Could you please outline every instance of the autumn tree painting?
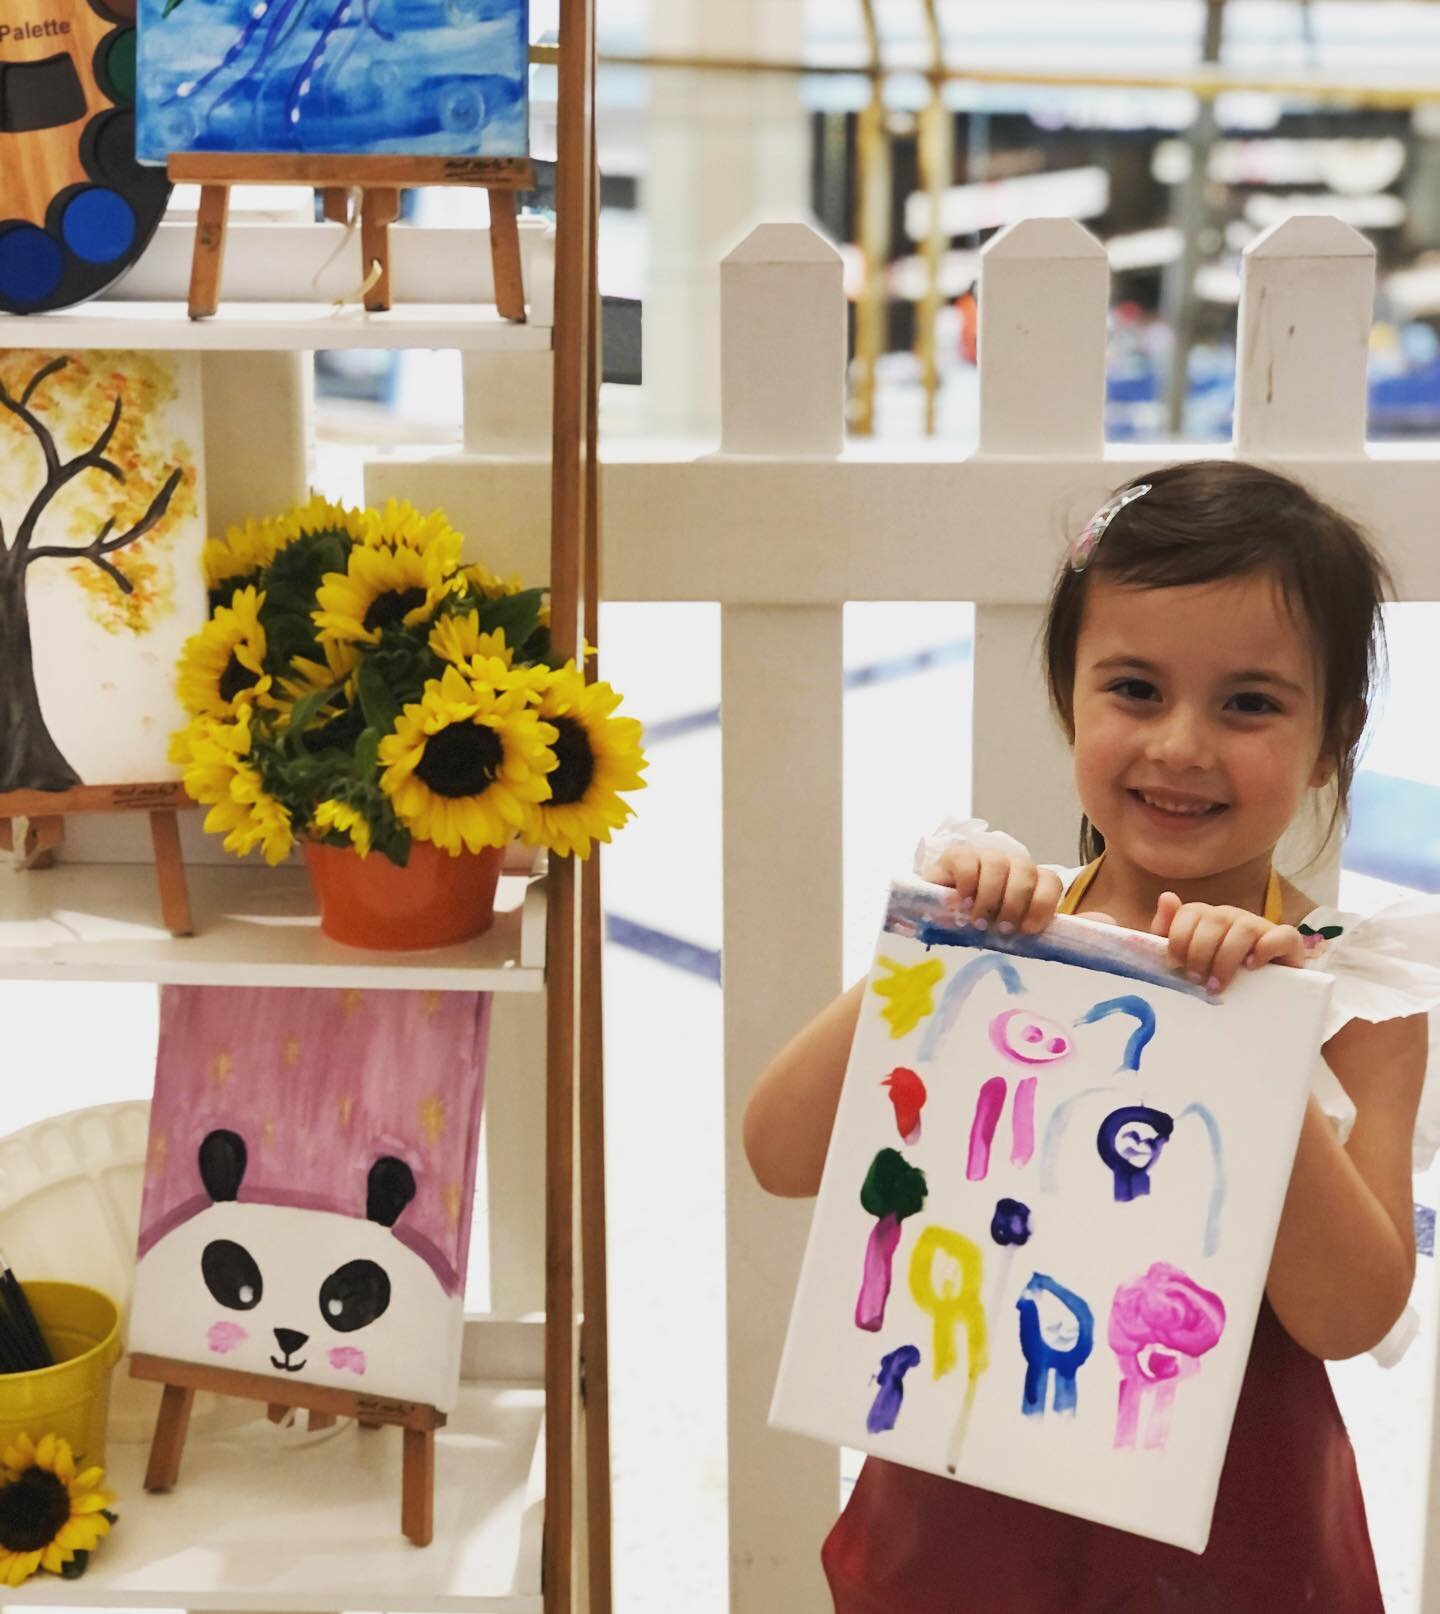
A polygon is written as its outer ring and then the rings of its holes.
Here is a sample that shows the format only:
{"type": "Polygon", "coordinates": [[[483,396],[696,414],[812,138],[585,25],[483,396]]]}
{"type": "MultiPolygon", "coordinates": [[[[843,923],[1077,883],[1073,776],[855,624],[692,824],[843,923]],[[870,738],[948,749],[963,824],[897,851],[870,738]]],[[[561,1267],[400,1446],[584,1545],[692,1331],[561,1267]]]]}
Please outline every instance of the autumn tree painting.
{"type": "MultiPolygon", "coordinates": [[[[164,405],[177,393],[174,374],[165,355],[138,353],[49,354],[21,350],[0,352],[0,792],[21,789],[66,790],[82,780],[51,734],[35,672],[31,591],[38,569],[62,568],[66,582],[84,593],[89,617],[110,635],[146,635],[174,606],[174,558],[170,551],[176,532],[196,511],[197,474],[193,447],[168,428],[164,405]]],[[[86,685],[98,685],[105,671],[77,653],[69,689],[42,693],[77,700],[86,685]]]]}

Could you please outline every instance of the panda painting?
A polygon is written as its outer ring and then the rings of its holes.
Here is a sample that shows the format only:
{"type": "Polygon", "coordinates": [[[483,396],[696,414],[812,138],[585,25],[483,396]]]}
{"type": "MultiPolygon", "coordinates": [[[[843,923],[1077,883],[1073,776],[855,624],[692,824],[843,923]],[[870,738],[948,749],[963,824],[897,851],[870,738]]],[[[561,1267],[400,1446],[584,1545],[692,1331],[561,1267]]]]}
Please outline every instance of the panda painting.
{"type": "Polygon", "coordinates": [[[379,991],[363,994],[294,989],[167,988],[162,997],[161,1037],[129,1343],[133,1351],[452,1409],[458,1390],[463,1301],[489,1004],[486,994],[379,991]]]}

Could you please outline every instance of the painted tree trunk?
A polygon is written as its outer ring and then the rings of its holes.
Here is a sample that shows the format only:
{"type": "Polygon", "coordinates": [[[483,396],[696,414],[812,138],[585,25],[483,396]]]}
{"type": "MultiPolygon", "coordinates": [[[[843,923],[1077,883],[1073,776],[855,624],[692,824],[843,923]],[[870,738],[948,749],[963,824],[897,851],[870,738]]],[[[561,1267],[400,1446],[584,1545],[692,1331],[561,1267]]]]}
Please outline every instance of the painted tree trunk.
{"type": "Polygon", "coordinates": [[[31,635],[25,584],[25,569],[0,569],[0,791],[31,789],[62,791],[82,782],[50,734],[42,711],[34,675],[31,635]]]}

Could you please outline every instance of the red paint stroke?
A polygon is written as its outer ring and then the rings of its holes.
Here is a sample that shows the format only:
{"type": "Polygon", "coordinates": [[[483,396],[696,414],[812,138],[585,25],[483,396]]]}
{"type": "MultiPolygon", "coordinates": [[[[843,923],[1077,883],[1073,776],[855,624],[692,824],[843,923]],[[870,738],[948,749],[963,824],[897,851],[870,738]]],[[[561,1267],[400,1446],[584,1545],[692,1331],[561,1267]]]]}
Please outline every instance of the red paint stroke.
{"type": "Polygon", "coordinates": [[[896,1067],[880,1084],[889,1089],[889,1096],[894,1107],[896,1124],[902,1141],[908,1145],[918,1141],[921,1134],[921,1112],[927,1098],[926,1088],[922,1080],[914,1070],[904,1067],[896,1067]]]}

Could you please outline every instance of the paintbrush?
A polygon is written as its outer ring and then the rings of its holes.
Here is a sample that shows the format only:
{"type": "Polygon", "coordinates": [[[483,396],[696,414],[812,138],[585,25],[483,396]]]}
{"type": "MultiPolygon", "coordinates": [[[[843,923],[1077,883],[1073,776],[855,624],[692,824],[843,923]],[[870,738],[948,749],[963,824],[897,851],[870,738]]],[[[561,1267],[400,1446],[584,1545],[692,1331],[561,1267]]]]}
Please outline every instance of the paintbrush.
{"type": "Polygon", "coordinates": [[[35,1368],[46,1368],[54,1365],[54,1359],[46,1343],[27,1298],[3,1250],[0,1250],[0,1293],[8,1305],[14,1325],[28,1346],[26,1356],[32,1358],[30,1365],[35,1368]]]}
{"type": "Polygon", "coordinates": [[[29,1370],[28,1352],[24,1342],[6,1318],[4,1312],[0,1309],[0,1373],[6,1374],[23,1372],[29,1370]]]}

